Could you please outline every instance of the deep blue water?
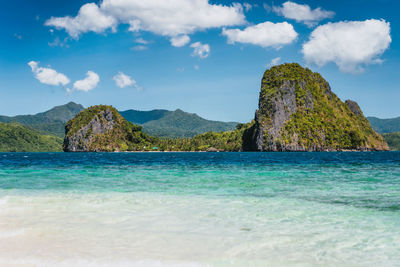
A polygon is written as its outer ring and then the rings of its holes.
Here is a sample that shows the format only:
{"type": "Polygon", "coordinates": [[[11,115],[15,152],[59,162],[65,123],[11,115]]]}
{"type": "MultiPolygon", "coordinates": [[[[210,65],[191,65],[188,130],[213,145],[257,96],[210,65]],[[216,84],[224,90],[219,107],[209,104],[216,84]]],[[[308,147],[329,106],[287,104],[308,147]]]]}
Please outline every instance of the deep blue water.
{"type": "Polygon", "coordinates": [[[341,164],[345,165],[352,164],[400,164],[400,151],[394,151],[392,152],[286,152],[279,153],[269,152],[256,153],[248,152],[231,152],[209,153],[174,152],[160,153],[22,153],[0,153],[0,167],[21,167],[29,165],[46,166],[79,166],[136,165],[248,165],[281,164],[289,165],[298,164],[341,164]]]}

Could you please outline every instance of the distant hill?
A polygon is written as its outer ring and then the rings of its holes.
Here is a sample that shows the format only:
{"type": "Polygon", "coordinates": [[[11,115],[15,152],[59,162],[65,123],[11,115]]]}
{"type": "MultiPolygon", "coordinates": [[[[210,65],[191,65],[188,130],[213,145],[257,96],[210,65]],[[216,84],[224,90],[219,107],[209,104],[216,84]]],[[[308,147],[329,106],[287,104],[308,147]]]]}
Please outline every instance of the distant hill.
{"type": "Polygon", "coordinates": [[[172,111],[158,109],[147,111],[142,111],[134,110],[130,109],[132,110],[120,111],[118,112],[127,120],[131,122],[133,122],[137,124],[143,124],[147,122],[156,120],[160,119],[172,111]]]}
{"type": "Polygon", "coordinates": [[[33,115],[20,115],[12,117],[4,116],[0,116],[0,122],[8,123],[15,122],[27,126],[36,130],[43,134],[47,134],[54,135],[59,137],[63,137],[65,133],[65,124],[84,108],[82,105],[73,102],[69,102],[68,104],[57,106],[45,112],[40,113],[33,115]]]}
{"type": "Polygon", "coordinates": [[[370,122],[374,130],[380,133],[387,133],[396,132],[400,132],[400,117],[388,119],[381,119],[374,117],[367,117],[367,118],[370,122]]]}
{"type": "Polygon", "coordinates": [[[151,135],[162,137],[192,137],[196,135],[210,131],[218,132],[234,130],[238,122],[224,122],[207,120],[195,114],[185,112],[179,109],[175,110],[176,111],[160,110],[142,111],[132,110],[120,111],[120,114],[127,120],[136,124],[142,125],[144,131],[151,135]]]}
{"type": "Polygon", "coordinates": [[[400,132],[394,132],[392,133],[386,133],[382,134],[383,138],[385,139],[389,146],[390,150],[400,151],[400,132]]]}
{"type": "MultiPolygon", "coordinates": [[[[179,109],[172,111],[158,109],[149,111],[127,110],[120,113],[125,119],[133,123],[138,124],[143,126],[143,130],[151,135],[163,137],[192,137],[198,134],[210,131],[227,131],[236,129],[237,122],[223,122],[207,120],[195,114],[185,112],[179,109]]],[[[64,137],[65,133],[65,124],[77,114],[85,108],[81,105],[70,101],[68,104],[57,106],[47,111],[33,115],[20,115],[12,117],[6,116],[0,116],[0,122],[9,123],[13,122],[22,124],[36,130],[42,134],[48,134],[60,137],[64,137]]]]}
{"type": "Polygon", "coordinates": [[[8,124],[0,122],[0,152],[43,152],[58,151],[62,151],[62,145],[63,139],[58,137],[47,135],[43,135],[34,130],[17,123],[10,123],[8,124]]]}

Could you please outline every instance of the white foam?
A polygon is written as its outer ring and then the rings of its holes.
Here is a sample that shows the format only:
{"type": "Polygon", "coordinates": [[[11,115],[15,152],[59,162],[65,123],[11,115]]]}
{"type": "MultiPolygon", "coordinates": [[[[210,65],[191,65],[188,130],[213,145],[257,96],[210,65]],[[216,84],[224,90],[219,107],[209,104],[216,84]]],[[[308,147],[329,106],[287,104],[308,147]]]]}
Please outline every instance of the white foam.
{"type": "Polygon", "coordinates": [[[9,199],[9,197],[7,196],[0,198],[0,206],[6,205],[8,203],[9,199]]]}
{"type": "Polygon", "coordinates": [[[79,267],[116,267],[114,266],[123,267],[207,267],[211,265],[203,265],[199,263],[187,262],[174,262],[151,260],[138,260],[134,261],[126,260],[109,261],[89,260],[82,259],[78,260],[51,261],[46,260],[30,259],[17,260],[9,259],[0,259],[0,263],[2,267],[11,266],[19,266],[24,267],[29,266],[52,267],[56,266],[61,267],[72,267],[70,266],[79,267]]]}
{"type": "Polygon", "coordinates": [[[3,238],[7,238],[19,236],[24,235],[25,231],[25,229],[17,229],[19,230],[4,231],[0,230],[0,239],[3,238]]]}

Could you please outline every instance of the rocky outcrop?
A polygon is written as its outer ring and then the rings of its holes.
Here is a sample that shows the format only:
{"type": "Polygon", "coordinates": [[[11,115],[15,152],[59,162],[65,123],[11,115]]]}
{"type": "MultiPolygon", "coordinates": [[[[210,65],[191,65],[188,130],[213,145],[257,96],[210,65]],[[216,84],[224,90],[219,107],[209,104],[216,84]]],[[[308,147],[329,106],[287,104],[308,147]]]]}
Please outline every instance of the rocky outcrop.
{"type": "MultiPolygon", "coordinates": [[[[90,151],[90,146],[93,140],[97,135],[106,133],[113,130],[115,122],[112,111],[108,107],[107,109],[99,111],[97,115],[93,116],[93,118],[85,125],[72,134],[68,131],[71,129],[67,125],[66,136],[64,142],[64,151],[75,152],[90,151]]],[[[118,148],[115,149],[118,150],[118,148]]]]}
{"type": "Polygon", "coordinates": [[[350,100],[346,100],[345,103],[349,108],[355,115],[364,117],[363,113],[357,102],[350,100]]]}
{"type": "Polygon", "coordinates": [[[65,128],[66,132],[63,146],[63,150],[67,152],[108,151],[125,151],[129,150],[134,151],[140,150],[147,145],[150,144],[148,140],[149,136],[141,132],[141,127],[128,122],[120,115],[116,109],[110,106],[98,105],[100,106],[93,106],[80,112],[77,116],[68,122],[65,128]]]}
{"type": "Polygon", "coordinates": [[[381,136],[373,130],[356,102],[349,100],[344,103],[332,92],[328,83],[318,73],[314,73],[308,69],[302,68],[299,64],[293,63],[273,67],[265,72],[262,81],[259,102],[259,107],[255,115],[255,124],[247,130],[246,137],[250,140],[243,140],[244,150],[263,151],[325,151],[348,150],[388,150],[387,145],[381,136]]]}

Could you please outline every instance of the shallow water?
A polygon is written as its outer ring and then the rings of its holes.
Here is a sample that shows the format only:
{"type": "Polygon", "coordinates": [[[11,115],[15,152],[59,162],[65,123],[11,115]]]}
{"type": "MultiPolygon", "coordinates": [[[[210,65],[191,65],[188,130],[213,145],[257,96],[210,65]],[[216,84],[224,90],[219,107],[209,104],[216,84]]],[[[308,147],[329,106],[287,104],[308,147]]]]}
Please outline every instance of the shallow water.
{"type": "Polygon", "coordinates": [[[343,153],[43,153],[0,153],[0,266],[242,266],[398,266],[400,259],[400,152],[347,152],[343,153]]]}

